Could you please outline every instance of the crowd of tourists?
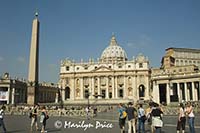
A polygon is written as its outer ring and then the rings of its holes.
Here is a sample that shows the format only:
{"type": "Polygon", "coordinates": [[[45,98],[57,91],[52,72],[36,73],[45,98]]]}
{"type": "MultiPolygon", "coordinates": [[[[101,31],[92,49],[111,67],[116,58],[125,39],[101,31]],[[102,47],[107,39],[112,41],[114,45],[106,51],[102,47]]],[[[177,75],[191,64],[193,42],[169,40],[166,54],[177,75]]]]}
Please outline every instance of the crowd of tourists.
{"type": "MultiPolygon", "coordinates": [[[[33,106],[17,106],[11,107],[5,106],[3,105],[0,109],[0,127],[3,132],[6,133],[6,127],[4,123],[4,114],[7,113],[11,114],[11,115],[19,111],[21,115],[28,115],[30,119],[30,131],[33,132],[40,130],[42,133],[47,132],[45,127],[46,127],[47,120],[50,118],[48,117],[56,114],[58,116],[69,116],[70,114],[66,112],[78,112],[76,111],[84,112],[84,117],[85,115],[87,119],[91,119],[91,117],[95,117],[97,116],[97,112],[106,112],[116,110],[116,108],[112,106],[101,107],[101,106],[86,106],[69,107],[59,108],[55,106],[50,107],[36,104],[33,106]],[[53,114],[50,113],[52,110],[56,112],[57,113],[53,114]]],[[[155,102],[151,102],[150,101],[148,105],[140,104],[135,104],[131,102],[130,102],[126,105],[125,105],[121,103],[118,105],[119,121],[119,126],[121,130],[121,133],[125,132],[125,124],[127,120],[128,126],[128,133],[145,133],[145,125],[149,126],[150,129],[152,133],[161,133],[161,130],[164,125],[163,116],[166,109],[161,106],[155,102]]],[[[176,113],[177,115],[178,113],[177,119],[177,123],[176,132],[179,133],[185,133],[186,120],[188,120],[188,124],[190,133],[195,133],[195,129],[194,122],[195,117],[194,108],[190,101],[186,103],[180,103],[180,104],[176,113]]]]}
{"type": "MultiPolygon", "coordinates": [[[[37,104],[35,104],[35,105],[29,108],[28,107],[29,113],[29,115],[28,113],[30,120],[30,132],[32,132],[39,131],[39,127],[41,127],[41,133],[45,133],[47,132],[46,129],[46,123],[49,117],[48,113],[45,106],[40,106],[37,104]]],[[[0,110],[0,127],[2,127],[3,133],[6,133],[7,131],[6,127],[4,123],[4,118],[6,107],[7,106],[2,105],[1,109],[0,110]]]]}
{"type": "MultiPolygon", "coordinates": [[[[121,132],[122,133],[126,132],[125,131],[125,124],[127,119],[128,127],[128,133],[145,133],[145,122],[147,122],[147,124],[149,127],[151,131],[151,133],[161,133],[161,130],[164,125],[163,116],[164,109],[158,104],[154,102],[150,102],[147,108],[145,109],[144,110],[143,104],[137,104],[135,105],[131,102],[130,101],[127,105],[127,106],[121,103],[120,103],[118,107],[119,119],[119,125],[121,132]]],[[[190,101],[186,104],[180,103],[180,104],[179,108],[177,112],[178,116],[177,119],[177,123],[176,132],[179,133],[185,133],[186,118],[188,119],[189,131],[191,133],[195,133],[194,120],[195,116],[194,113],[194,109],[190,101]]]]}

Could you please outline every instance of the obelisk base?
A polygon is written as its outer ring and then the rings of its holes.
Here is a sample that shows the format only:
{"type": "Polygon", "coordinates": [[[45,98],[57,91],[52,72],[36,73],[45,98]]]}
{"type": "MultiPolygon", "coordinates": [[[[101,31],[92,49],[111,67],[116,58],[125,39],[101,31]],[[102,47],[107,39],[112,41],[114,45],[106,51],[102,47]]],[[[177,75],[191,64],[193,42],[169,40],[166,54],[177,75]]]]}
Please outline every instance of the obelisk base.
{"type": "Polygon", "coordinates": [[[35,86],[28,86],[28,90],[26,91],[28,91],[27,95],[28,93],[27,100],[27,104],[29,105],[33,105],[37,103],[37,92],[36,94],[37,87],[35,86]]]}

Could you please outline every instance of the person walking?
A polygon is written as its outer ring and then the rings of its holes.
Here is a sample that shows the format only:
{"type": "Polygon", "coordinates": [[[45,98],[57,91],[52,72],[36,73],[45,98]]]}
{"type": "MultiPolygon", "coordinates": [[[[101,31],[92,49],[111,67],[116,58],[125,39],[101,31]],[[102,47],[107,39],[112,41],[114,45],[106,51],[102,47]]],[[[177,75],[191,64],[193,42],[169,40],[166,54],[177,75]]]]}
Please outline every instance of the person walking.
{"type": "Polygon", "coordinates": [[[0,111],[0,127],[1,125],[3,129],[3,133],[6,133],[6,128],[4,122],[4,115],[5,113],[4,112],[6,108],[7,107],[3,106],[2,107],[0,111]]]}
{"type": "Polygon", "coordinates": [[[183,104],[184,103],[180,103],[180,108],[178,110],[178,115],[177,128],[177,133],[181,132],[180,131],[180,129],[182,129],[182,133],[185,133],[185,127],[186,119],[185,112],[185,108],[183,104]]]}
{"type": "Polygon", "coordinates": [[[151,103],[150,101],[149,106],[146,110],[146,114],[147,120],[148,125],[151,130],[151,133],[153,133],[154,130],[152,124],[152,113],[151,115],[152,107],[152,101],[151,103]]]}
{"type": "Polygon", "coordinates": [[[31,117],[30,115],[31,121],[31,131],[33,131],[33,128],[34,124],[37,132],[38,129],[38,122],[37,121],[38,117],[37,119],[38,115],[38,111],[39,105],[37,104],[35,104],[32,109],[31,112],[31,117]]]}
{"type": "Polygon", "coordinates": [[[145,125],[144,125],[146,118],[145,111],[142,105],[143,104],[140,104],[138,110],[138,132],[141,133],[139,132],[144,133],[145,133],[145,125]]]}
{"type": "Polygon", "coordinates": [[[188,115],[188,120],[190,133],[195,133],[194,121],[195,117],[195,116],[193,112],[193,107],[191,103],[192,102],[188,102],[186,110],[186,112],[188,115]]]}
{"type": "Polygon", "coordinates": [[[89,121],[90,117],[90,107],[88,105],[85,109],[86,115],[86,117],[89,121]]]}
{"type": "Polygon", "coordinates": [[[154,129],[155,127],[155,133],[161,133],[161,129],[163,126],[162,116],[163,112],[162,110],[157,103],[153,103],[152,112],[151,110],[152,120],[152,125],[154,129]]]}
{"type": "Polygon", "coordinates": [[[126,110],[128,118],[128,133],[132,133],[132,127],[133,129],[133,133],[136,133],[136,118],[137,110],[134,108],[132,103],[130,101],[128,104],[128,108],[126,110]]]}
{"type": "Polygon", "coordinates": [[[45,106],[42,106],[41,114],[40,118],[40,122],[42,125],[41,133],[46,133],[47,132],[46,129],[46,122],[48,118],[49,120],[49,117],[45,106]]]}
{"type": "Polygon", "coordinates": [[[120,103],[119,106],[118,110],[119,116],[119,124],[121,132],[122,133],[126,132],[125,131],[125,121],[127,116],[126,109],[124,108],[122,103],[120,103]]]}

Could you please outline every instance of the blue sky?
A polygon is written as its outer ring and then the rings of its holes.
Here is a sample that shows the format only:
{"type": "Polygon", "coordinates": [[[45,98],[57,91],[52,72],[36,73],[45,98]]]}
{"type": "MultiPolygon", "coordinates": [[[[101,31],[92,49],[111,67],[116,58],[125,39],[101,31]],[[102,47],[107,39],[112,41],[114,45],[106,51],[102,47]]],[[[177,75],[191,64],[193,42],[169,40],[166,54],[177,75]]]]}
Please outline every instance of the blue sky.
{"type": "Polygon", "coordinates": [[[127,54],[129,59],[142,53],[149,58],[152,67],[159,67],[161,59],[165,52],[165,48],[172,47],[200,48],[200,0],[29,0],[2,0],[0,6],[0,76],[5,72],[9,72],[12,77],[27,78],[28,74],[29,52],[31,37],[32,21],[34,17],[34,13],[37,9],[39,13],[40,26],[40,71],[39,80],[56,83],[59,78],[60,61],[68,57],[78,62],[82,59],[87,62],[90,57],[95,59],[99,58],[102,52],[108,45],[113,32],[114,32],[120,46],[123,47],[127,54]]]}

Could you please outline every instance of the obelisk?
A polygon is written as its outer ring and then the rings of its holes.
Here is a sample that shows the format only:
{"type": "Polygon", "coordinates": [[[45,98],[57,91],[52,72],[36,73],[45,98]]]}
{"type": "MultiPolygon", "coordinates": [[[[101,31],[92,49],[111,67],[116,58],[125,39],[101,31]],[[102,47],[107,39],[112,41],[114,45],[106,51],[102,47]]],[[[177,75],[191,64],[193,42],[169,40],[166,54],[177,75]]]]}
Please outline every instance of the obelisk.
{"type": "Polygon", "coordinates": [[[36,11],[35,16],[35,17],[32,24],[32,34],[31,39],[30,56],[29,63],[28,80],[27,98],[27,104],[32,105],[38,102],[38,91],[39,87],[38,80],[39,71],[38,67],[39,61],[39,25],[40,25],[38,17],[38,13],[36,11]]]}

